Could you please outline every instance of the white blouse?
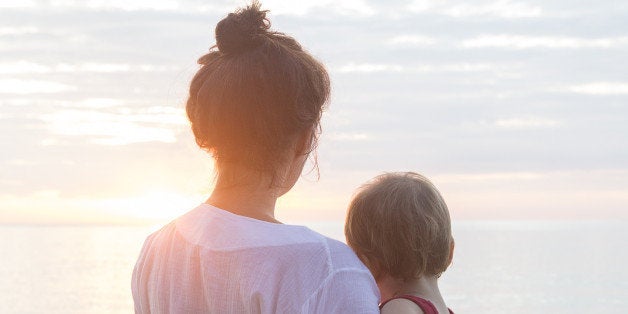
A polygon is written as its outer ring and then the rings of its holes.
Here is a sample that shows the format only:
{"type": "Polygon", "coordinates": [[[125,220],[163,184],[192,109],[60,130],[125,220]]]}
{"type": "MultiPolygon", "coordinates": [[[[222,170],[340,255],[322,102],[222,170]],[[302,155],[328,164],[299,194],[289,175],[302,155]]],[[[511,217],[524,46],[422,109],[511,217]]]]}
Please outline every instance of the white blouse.
{"type": "Polygon", "coordinates": [[[323,236],[303,226],[277,224],[237,215],[206,204],[202,204],[193,210],[167,225],[147,238],[133,273],[132,290],[136,313],[378,313],[379,293],[373,277],[348,246],[340,242],[323,236]]]}

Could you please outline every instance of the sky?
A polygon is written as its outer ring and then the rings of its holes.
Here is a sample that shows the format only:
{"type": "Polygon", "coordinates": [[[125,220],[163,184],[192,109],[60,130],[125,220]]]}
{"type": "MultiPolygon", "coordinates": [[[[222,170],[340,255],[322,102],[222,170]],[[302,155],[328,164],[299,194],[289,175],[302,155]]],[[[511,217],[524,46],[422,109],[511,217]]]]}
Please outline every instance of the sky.
{"type": "MultiPolygon", "coordinates": [[[[444,195],[453,219],[563,220],[628,219],[628,3],[619,1],[447,1],[298,1],[262,0],[262,8],[269,9],[272,28],[296,37],[306,49],[327,66],[332,79],[332,99],[323,118],[323,130],[318,150],[319,172],[306,170],[294,189],[278,201],[277,217],[285,222],[342,220],[353,191],[367,180],[386,171],[416,171],[429,177],[444,195]]],[[[213,182],[212,159],[196,147],[184,111],[188,85],[198,66],[196,60],[214,44],[214,25],[245,1],[153,0],[149,1],[59,0],[1,0],[0,5],[0,223],[74,224],[79,223],[145,223],[173,219],[208,198],[213,182]]]]}

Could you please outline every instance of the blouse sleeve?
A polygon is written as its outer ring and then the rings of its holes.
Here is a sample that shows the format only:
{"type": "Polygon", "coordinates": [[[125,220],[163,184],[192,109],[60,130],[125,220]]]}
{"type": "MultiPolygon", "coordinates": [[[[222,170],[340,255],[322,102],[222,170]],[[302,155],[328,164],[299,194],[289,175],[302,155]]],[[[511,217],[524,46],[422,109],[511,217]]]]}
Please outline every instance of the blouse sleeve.
{"type": "Polygon", "coordinates": [[[361,269],[340,269],[333,272],[303,306],[302,313],[342,313],[379,314],[379,292],[374,280],[369,272],[361,269]]]}

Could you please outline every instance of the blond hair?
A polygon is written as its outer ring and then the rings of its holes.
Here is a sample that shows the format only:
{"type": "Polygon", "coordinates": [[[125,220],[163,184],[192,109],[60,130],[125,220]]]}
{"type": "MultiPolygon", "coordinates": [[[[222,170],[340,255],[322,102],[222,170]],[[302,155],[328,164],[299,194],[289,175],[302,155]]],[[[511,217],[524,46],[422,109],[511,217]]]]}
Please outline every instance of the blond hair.
{"type": "Polygon", "coordinates": [[[442,197],[434,185],[422,175],[411,172],[403,173],[387,173],[376,177],[359,188],[349,206],[345,227],[347,242],[365,264],[373,273],[376,278],[382,274],[387,274],[395,278],[406,280],[420,278],[424,276],[438,276],[447,269],[450,263],[451,246],[453,241],[449,211],[442,197]]]}

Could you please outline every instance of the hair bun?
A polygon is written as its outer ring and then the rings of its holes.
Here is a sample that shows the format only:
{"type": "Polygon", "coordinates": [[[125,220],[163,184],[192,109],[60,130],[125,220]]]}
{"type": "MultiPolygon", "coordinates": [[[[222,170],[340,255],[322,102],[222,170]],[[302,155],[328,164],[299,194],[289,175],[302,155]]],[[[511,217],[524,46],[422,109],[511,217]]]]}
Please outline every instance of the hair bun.
{"type": "Polygon", "coordinates": [[[255,48],[261,44],[267,31],[270,27],[270,23],[266,17],[267,10],[260,10],[260,6],[259,2],[255,1],[244,9],[240,9],[233,13],[231,13],[217,24],[215,31],[216,45],[221,52],[227,54],[244,52],[255,48]]]}

